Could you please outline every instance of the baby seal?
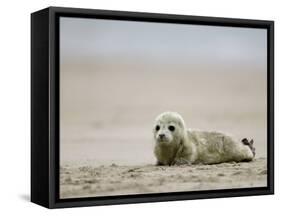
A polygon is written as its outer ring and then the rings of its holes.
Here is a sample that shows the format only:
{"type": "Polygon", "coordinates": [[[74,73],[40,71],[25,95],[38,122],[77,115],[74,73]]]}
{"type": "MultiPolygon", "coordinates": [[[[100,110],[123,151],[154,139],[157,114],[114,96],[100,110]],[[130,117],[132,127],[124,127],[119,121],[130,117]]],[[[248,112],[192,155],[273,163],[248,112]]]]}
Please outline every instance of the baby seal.
{"type": "Polygon", "coordinates": [[[154,153],[157,159],[157,165],[170,165],[193,164],[214,164],[226,162],[244,162],[253,160],[255,156],[255,149],[253,146],[253,140],[249,140],[245,138],[239,141],[228,135],[220,132],[210,131],[187,130],[183,119],[177,112],[164,112],[157,117],[153,131],[154,135],[155,143],[154,153]]]}

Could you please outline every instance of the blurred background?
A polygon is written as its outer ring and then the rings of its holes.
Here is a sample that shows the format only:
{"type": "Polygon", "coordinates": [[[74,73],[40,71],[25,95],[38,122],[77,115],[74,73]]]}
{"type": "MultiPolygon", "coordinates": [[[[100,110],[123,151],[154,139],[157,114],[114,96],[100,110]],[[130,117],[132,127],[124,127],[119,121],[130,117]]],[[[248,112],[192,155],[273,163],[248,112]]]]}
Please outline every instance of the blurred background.
{"type": "Polygon", "coordinates": [[[97,19],[61,18],[60,23],[60,128],[61,132],[60,153],[61,164],[68,163],[80,164],[89,163],[96,165],[116,163],[130,165],[154,163],[152,130],[155,117],[163,111],[175,111],[180,113],[186,121],[187,127],[205,130],[216,130],[225,132],[233,135],[239,139],[246,137],[254,139],[258,157],[266,157],[266,93],[267,89],[266,82],[267,60],[266,29],[225,27],[122,21],[116,21],[97,19]]]}

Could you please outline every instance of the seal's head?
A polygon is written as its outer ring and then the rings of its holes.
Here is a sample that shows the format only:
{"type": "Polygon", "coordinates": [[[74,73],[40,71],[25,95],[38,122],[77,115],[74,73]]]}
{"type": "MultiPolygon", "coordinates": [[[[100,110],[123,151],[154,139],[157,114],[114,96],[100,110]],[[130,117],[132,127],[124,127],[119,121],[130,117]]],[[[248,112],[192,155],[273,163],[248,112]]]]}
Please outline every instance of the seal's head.
{"type": "Polygon", "coordinates": [[[186,135],[186,127],[183,118],[178,113],[174,112],[165,112],[161,114],[156,118],[156,119],[153,131],[154,135],[154,138],[157,145],[166,146],[178,146],[184,139],[186,135]]]}

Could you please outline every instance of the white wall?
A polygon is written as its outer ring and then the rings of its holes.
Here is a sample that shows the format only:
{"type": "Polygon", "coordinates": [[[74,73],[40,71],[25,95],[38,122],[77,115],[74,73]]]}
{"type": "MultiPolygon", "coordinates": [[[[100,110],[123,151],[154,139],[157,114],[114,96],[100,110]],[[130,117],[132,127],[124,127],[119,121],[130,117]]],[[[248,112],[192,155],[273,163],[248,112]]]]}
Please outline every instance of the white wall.
{"type": "Polygon", "coordinates": [[[115,206],[80,208],[50,211],[29,202],[30,180],[30,13],[48,6],[62,6],[103,9],[118,10],[195,15],[242,18],[275,20],[275,39],[280,38],[280,25],[281,19],[279,2],[274,0],[254,1],[236,0],[226,1],[220,0],[204,1],[200,0],[188,1],[163,1],[141,0],[137,1],[121,0],[102,0],[98,1],[92,0],[69,1],[65,0],[47,1],[40,0],[20,1],[1,1],[0,14],[1,18],[0,51],[1,55],[0,84],[0,96],[1,100],[0,111],[0,139],[1,149],[0,164],[1,168],[0,185],[1,190],[0,201],[1,205],[0,214],[6,213],[10,215],[18,213],[33,215],[90,215],[111,214],[134,215],[158,214],[167,215],[177,214],[188,215],[204,215],[208,214],[225,215],[264,215],[268,212],[276,212],[280,203],[280,175],[279,168],[280,160],[279,156],[281,152],[279,147],[280,135],[277,133],[280,129],[281,117],[278,111],[281,102],[278,98],[281,90],[280,84],[279,64],[280,43],[276,41],[275,62],[276,104],[276,140],[275,144],[276,166],[276,196],[265,196],[203,200],[159,203],[115,206]]]}

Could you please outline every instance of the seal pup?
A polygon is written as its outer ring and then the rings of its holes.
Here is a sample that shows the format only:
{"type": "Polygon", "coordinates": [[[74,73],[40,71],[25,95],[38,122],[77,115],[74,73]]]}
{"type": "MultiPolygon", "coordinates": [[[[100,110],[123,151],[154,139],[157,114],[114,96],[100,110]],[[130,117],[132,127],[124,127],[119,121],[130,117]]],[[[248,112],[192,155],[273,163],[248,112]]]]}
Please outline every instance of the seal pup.
{"type": "Polygon", "coordinates": [[[180,114],[173,112],[165,112],[157,116],[153,130],[155,144],[154,151],[157,161],[157,165],[170,165],[193,164],[214,164],[228,162],[245,162],[252,161],[255,156],[255,149],[253,146],[253,140],[249,141],[246,137],[240,141],[227,134],[215,131],[204,131],[187,129],[184,121],[180,114]]]}

